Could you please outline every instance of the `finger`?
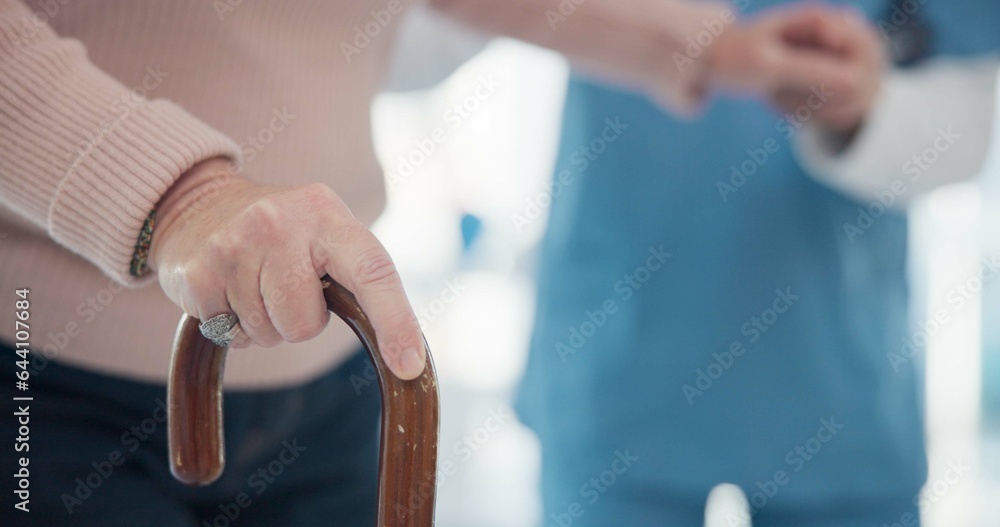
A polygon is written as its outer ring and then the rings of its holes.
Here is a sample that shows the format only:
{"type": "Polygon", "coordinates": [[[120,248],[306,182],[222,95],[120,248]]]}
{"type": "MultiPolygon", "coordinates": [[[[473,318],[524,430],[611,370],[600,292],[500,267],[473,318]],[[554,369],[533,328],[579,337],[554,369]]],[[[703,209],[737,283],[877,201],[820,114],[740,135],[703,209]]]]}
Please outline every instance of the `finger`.
{"type": "Polygon", "coordinates": [[[821,49],[834,52],[848,59],[870,62],[879,60],[879,56],[883,51],[882,46],[875,27],[868,21],[862,13],[852,6],[847,6],[831,10],[826,10],[814,20],[813,28],[816,40],[821,49]]]}
{"type": "Polygon", "coordinates": [[[771,22],[774,28],[787,43],[806,48],[821,48],[823,44],[819,37],[820,29],[828,15],[825,9],[815,6],[804,6],[793,8],[777,13],[773,18],[771,22]]]}
{"type": "Polygon", "coordinates": [[[825,46],[838,45],[835,39],[820,29],[829,23],[831,10],[817,6],[804,6],[775,12],[765,17],[761,23],[768,27],[763,31],[778,35],[770,46],[761,48],[756,69],[766,85],[773,91],[780,89],[801,90],[824,84],[838,86],[849,73],[849,65],[838,52],[833,52],[825,46]]]}
{"type": "Polygon", "coordinates": [[[770,85],[776,89],[783,89],[807,91],[814,88],[824,87],[835,93],[844,93],[853,83],[854,70],[848,62],[825,53],[806,50],[782,49],[770,55],[767,60],[771,63],[765,65],[763,72],[768,77],[770,85]]]}
{"type": "MultiPolygon", "coordinates": [[[[292,343],[306,341],[319,335],[329,322],[330,316],[322,291],[322,285],[309,259],[279,256],[265,261],[261,271],[260,290],[271,321],[284,340],[292,343]],[[301,264],[304,260],[306,263],[305,270],[301,264]]],[[[308,256],[308,252],[305,248],[301,253],[308,256]]]]}
{"type": "Polygon", "coordinates": [[[242,324],[241,329],[230,344],[229,348],[237,349],[241,349],[246,348],[253,344],[253,342],[247,334],[242,329],[242,324]]]}
{"type": "Polygon", "coordinates": [[[796,110],[807,102],[808,95],[798,91],[780,89],[772,97],[772,103],[783,111],[794,114],[796,110]]]}
{"type": "Polygon", "coordinates": [[[850,57],[859,57],[871,52],[869,46],[867,24],[854,10],[841,9],[829,16],[823,17],[817,29],[817,37],[827,48],[840,51],[844,55],[850,57]]]}
{"type": "Polygon", "coordinates": [[[849,128],[857,123],[859,110],[854,106],[846,104],[829,104],[817,105],[814,100],[810,100],[811,94],[796,91],[780,90],[772,96],[772,102],[781,110],[795,117],[801,123],[814,120],[834,130],[841,130],[849,128]]]}
{"type": "Polygon", "coordinates": [[[876,69],[880,70],[886,61],[888,54],[888,48],[877,27],[870,22],[862,13],[852,6],[848,6],[844,17],[848,25],[860,33],[857,42],[857,53],[862,61],[876,69]]]}
{"type": "Polygon", "coordinates": [[[217,279],[215,274],[209,271],[212,267],[202,261],[196,260],[179,269],[171,279],[172,286],[169,290],[178,292],[178,304],[185,313],[203,322],[219,315],[233,313],[227,298],[225,284],[222,280],[217,279]]]}
{"type": "Polygon", "coordinates": [[[426,352],[418,322],[411,308],[394,265],[388,253],[374,235],[354,219],[327,228],[329,235],[318,241],[313,247],[313,258],[317,266],[354,293],[359,303],[371,320],[381,352],[391,371],[402,379],[413,379],[420,375],[426,362],[426,352]]]}
{"type": "Polygon", "coordinates": [[[882,34],[876,25],[858,8],[852,5],[844,5],[839,7],[843,21],[854,30],[859,32],[869,39],[871,43],[877,44],[882,41],[882,34]]]}
{"type": "Polygon", "coordinates": [[[822,119],[824,126],[834,131],[843,132],[856,129],[863,121],[864,114],[857,106],[851,105],[846,105],[836,108],[825,109],[818,117],[822,119]]]}
{"type": "Polygon", "coordinates": [[[261,294],[260,279],[260,266],[247,264],[237,266],[235,277],[227,282],[227,295],[229,302],[240,321],[241,331],[247,338],[255,344],[262,347],[272,347],[283,341],[282,337],[274,326],[269,316],[261,294]]]}

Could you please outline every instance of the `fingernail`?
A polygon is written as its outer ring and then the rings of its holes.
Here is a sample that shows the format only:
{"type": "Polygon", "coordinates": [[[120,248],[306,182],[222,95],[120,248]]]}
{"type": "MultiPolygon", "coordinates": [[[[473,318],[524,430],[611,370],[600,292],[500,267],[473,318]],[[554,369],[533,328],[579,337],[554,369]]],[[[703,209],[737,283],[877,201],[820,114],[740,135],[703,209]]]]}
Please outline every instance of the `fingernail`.
{"type": "Polygon", "coordinates": [[[424,366],[424,361],[421,356],[415,348],[408,348],[401,354],[400,359],[401,375],[402,375],[408,378],[415,378],[421,373],[424,366]]]}

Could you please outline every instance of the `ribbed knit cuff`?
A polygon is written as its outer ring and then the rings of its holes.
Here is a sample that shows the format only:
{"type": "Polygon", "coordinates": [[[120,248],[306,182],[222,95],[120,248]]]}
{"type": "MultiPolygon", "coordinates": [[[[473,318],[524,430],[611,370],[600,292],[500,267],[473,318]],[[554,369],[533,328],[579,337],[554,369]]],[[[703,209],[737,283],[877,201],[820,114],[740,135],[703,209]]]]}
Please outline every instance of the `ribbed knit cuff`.
{"type": "Polygon", "coordinates": [[[137,239],[149,214],[161,197],[179,176],[200,161],[221,156],[239,160],[239,149],[235,143],[187,114],[177,106],[165,101],[146,102],[95,145],[88,154],[81,157],[58,187],[49,211],[49,232],[53,239],[85,256],[107,274],[128,285],[142,286],[156,278],[149,276],[133,277],[129,271],[137,239]]]}
{"type": "MultiPolygon", "coordinates": [[[[133,288],[155,281],[155,276],[132,276],[129,271],[136,245],[146,219],[164,193],[184,172],[201,161],[220,156],[241,164],[240,150],[236,143],[169,101],[145,99],[92,65],[79,41],[58,38],[47,26],[31,23],[30,13],[19,2],[0,1],[0,150],[0,202],[46,228],[52,239],[99,267],[105,274],[133,288]]],[[[151,75],[158,66],[150,65],[151,75]]]]}

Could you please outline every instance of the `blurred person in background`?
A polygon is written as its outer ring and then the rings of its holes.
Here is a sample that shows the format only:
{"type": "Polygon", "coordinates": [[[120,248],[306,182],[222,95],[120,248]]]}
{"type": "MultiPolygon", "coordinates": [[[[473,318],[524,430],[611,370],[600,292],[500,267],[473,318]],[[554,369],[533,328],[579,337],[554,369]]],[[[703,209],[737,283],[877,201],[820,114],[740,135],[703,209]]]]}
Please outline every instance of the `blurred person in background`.
{"type": "MultiPolygon", "coordinates": [[[[383,208],[383,178],[371,145],[369,107],[382,76],[396,27],[411,5],[407,2],[104,2],[98,6],[69,2],[0,0],[0,289],[11,296],[29,289],[31,334],[30,387],[26,394],[3,382],[3,397],[31,395],[30,498],[3,506],[0,523],[19,525],[327,525],[368,525],[374,521],[378,402],[375,389],[355,393],[348,377],[362,372],[368,362],[345,326],[329,322],[318,278],[326,273],[352,290],[371,317],[390,368],[403,379],[417,376],[425,363],[417,325],[389,256],[367,228],[383,208]],[[227,470],[219,480],[207,488],[189,489],[174,481],[168,471],[163,400],[169,345],[181,310],[202,320],[228,314],[236,319],[226,375],[227,470]],[[279,460],[280,478],[265,471],[279,460]]],[[[562,51],[584,67],[676,107],[694,104],[712,82],[733,90],[770,94],[785,86],[800,94],[812,83],[845,75],[844,60],[813,46],[809,36],[817,26],[837,26],[836,15],[820,11],[778,12],[742,25],[710,48],[767,60],[749,67],[739,61],[694,60],[678,69],[675,60],[706,27],[732,24],[731,6],[660,0],[593,0],[574,6],[571,22],[551,19],[545,6],[525,0],[514,2],[457,2],[439,6],[460,16],[493,13],[478,23],[562,51]]],[[[601,287],[610,260],[595,259],[593,249],[617,257],[662,224],[646,213],[683,214],[670,203],[658,208],[610,190],[595,211],[591,245],[574,243],[569,277],[582,296],[601,287]]],[[[644,355],[632,370],[630,353],[608,354],[610,380],[635,379],[634,394],[604,386],[575,400],[595,420],[566,427],[604,447],[609,432],[628,434],[646,423],[633,419],[653,374],[666,386],[675,370],[640,369],[669,355],[644,355]],[[620,430],[589,430],[592,424],[606,425],[609,407],[624,417],[620,430]]],[[[641,144],[677,147],[705,134],[700,128],[643,130],[635,110],[651,125],[659,118],[638,99],[605,92],[641,144]]],[[[635,466],[636,500],[656,496],[665,478],[688,477],[651,457],[635,466]]],[[[615,181],[658,189],[641,198],[698,203],[677,178],[619,177],[615,169],[615,181]]],[[[0,371],[8,380],[23,369],[16,362],[14,309],[0,310],[0,335],[5,351],[0,371]]],[[[583,459],[580,468],[593,466],[587,451],[542,431],[548,446],[547,473],[567,459],[583,459]]],[[[589,359],[552,375],[552,387],[578,386],[580,372],[595,372],[589,359]]],[[[701,249],[730,248],[733,236],[721,230],[700,240],[701,249]]],[[[678,255],[662,265],[681,277],[679,240],[655,238],[678,255]]],[[[655,439],[673,458],[694,459],[674,442],[655,439]]],[[[698,313],[698,320],[722,320],[735,304],[698,313]]],[[[1,435],[12,443],[18,433],[15,419],[4,418],[1,435]]],[[[545,427],[568,423],[544,402],[545,427]]],[[[669,159],[678,163],[706,152],[706,144],[669,159]]],[[[571,90],[571,109],[581,102],[580,90],[602,90],[578,84],[571,90]]],[[[772,221],[746,210],[740,225],[772,221]]],[[[641,343],[623,338],[615,343],[629,352],[641,343]]],[[[570,226],[556,218],[553,241],[570,226]]],[[[610,330],[635,317],[619,314],[610,330]]],[[[630,452],[652,452],[633,441],[630,452]]],[[[587,305],[583,296],[561,305],[587,305]]],[[[567,133],[587,131],[570,122],[567,133]]],[[[628,338],[656,337],[638,330],[628,338]]],[[[650,152],[635,152],[640,163],[650,152]]]]}
{"type": "MultiPolygon", "coordinates": [[[[719,17],[694,28],[700,33],[665,67],[680,70],[708,63],[708,91],[734,92],[733,71],[753,72],[759,83],[734,90],[752,97],[662,100],[596,83],[592,76],[574,76],[566,100],[560,151],[554,174],[563,191],[552,203],[541,259],[537,316],[526,375],[519,394],[518,414],[541,437],[544,526],[701,526],[705,497],[713,486],[726,481],[738,484],[749,497],[749,510],[727,520],[732,525],[779,526],[918,526],[918,495],[926,476],[918,350],[909,345],[905,203],[927,190],[974,175],[988,150],[997,68],[995,53],[1000,42],[1000,10],[986,1],[931,2],[871,0],[840,7],[792,8],[787,2],[734,2],[735,23],[719,17]],[[770,78],[768,50],[748,43],[761,40],[800,46],[838,60],[844,69],[832,76],[817,63],[799,63],[799,75],[770,78]],[[812,25],[769,33],[767,19],[796,11],[815,14],[812,25]],[[693,121],[672,116],[662,110],[685,115],[701,110],[693,121]],[[887,47],[894,67],[887,71],[887,47]]],[[[569,16],[559,32],[582,22],[569,16]]],[[[497,32],[511,32],[500,22],[492,23],[497,32]]]]}

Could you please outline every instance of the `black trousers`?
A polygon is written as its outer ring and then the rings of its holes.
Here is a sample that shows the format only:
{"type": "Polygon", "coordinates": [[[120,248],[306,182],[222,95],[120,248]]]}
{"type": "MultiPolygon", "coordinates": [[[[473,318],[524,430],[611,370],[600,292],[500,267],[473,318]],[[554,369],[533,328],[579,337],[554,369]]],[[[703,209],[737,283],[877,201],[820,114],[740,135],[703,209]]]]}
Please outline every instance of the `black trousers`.
{"type": "Polygon", "coordinates": [[[2,493],[1,526],[201,527],[310,526],[374,527],[377,492],[377,460],[380,401],[377,384],[357,382],[371,366],[368,357],[361,351],[335,370],[301,387],[276,390],[226,392],[224,406],[227,459],[223,476],[210,486],[192,489],[174,480],[169,471],[166,436],[166,387],[130,381],[51,362],[30,379],[28,393],[15,389],[16,355],[11,347],[0,342],[0,468],[2,493]],[[28,513],[16,508],[19,479],[15,477],[22,455],[28,455],[28,513]],[[29,451],[15,451],[20,425],[18,404],[28,405],[29,451]],[[34,397],[29,403],[11,400],[23,394],[34,397]]]}

